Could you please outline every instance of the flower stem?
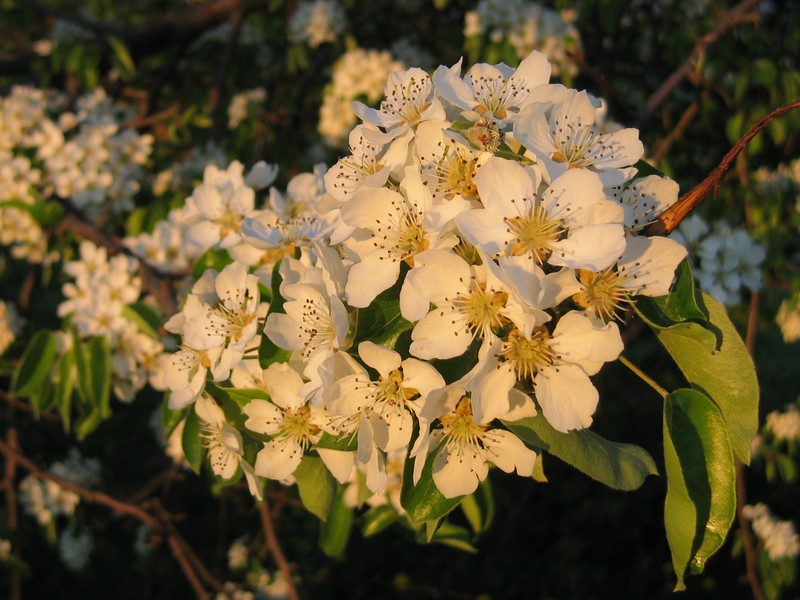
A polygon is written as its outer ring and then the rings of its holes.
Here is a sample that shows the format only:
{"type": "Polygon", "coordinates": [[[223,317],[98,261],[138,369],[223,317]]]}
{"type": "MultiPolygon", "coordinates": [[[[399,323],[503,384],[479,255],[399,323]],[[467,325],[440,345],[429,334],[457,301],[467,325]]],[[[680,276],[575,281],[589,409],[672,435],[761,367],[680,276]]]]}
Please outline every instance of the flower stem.
{"type": "Polygon", "coordinates": [[[659,394],[664,400],[670,394],[662,387],[624,356],[620,354],[619,360],[635,374],[639,377],[659,394]]]}

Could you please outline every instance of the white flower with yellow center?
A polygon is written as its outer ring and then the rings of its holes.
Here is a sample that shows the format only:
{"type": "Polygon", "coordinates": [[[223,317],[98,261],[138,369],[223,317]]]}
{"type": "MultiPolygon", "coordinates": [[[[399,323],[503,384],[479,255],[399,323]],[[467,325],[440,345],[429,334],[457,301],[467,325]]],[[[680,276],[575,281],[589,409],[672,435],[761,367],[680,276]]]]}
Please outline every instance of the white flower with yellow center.
{"type": "Polygon", "coordinates": [[[365,340],[359,345],[358,352],[363,362],[378,372],[378,379],[373,381],[362,367],[357,372],[338,379],[332,389],[328,409],[335,422],[341,422],[340,432],[343,436],[357,434],[358,444],[357,462],[364,467],[367,477],[367,487],[374,493],[380,493],[386,484],[387,479],[385,454],[406,447],[410,441],[413,428],[413,415],[418,414],[429,393],[445,385],[444,379],[430,364],[413,358],[403,359],[397,352],[365,340]]]}
{"type": "Polygon", "coordinates": [[[589,427],[599,399],[599,393],[588,377],[597,373],[605,362],[616,360],[624,347],[617,326],[614,322],[606,324],[579,311],[570,311],[559,319],[551,335],[543,326],[526,335],[515,329],[502,339],[498,340],[478,364],[473,377],[467,385],[478,408],[475,412],[485,419],[490,419],[508,410],[517,382],[527,385],[532,384],[536,399],[546,419],[557,430],[562,432],[589,427]]]}
{"type": "Polygon", "coordinates": [[[219,347],[223,349],[215,363],[211,365],[211,372],[216,381],[227,379],[231,370],[242,358],[245,352],[257,333],[260,295],[257,277],[248,273],[247,267],[238,261],[228,265],[220,272],[209,269],[194,286],[192,292],[203,304],[203,310],[198,311],[184,321],[182,327],[183,342],[192,349],[209,351],[219,347]]]}
{"type": "Polygon", "coordinates": [[[526,170],[516,162],[493,156],[481,167],[476,176],[477,187],[484,208],[463,212],[456,217],[456,224],[468,241],[477,246],[490,256],[527,256],[538,265],[562,266],[600,270],[610,266],[624,252],[625,242],[623,225],[624,212],[621,206],[605,196],[602,183],[597,175],[587,170],[570,170],[554,180],[543,193],[537,193],[538,181],[534,181],[526,170]]]}
{"type": "Polygon", "coordinates": [[[619,185],[631,177],[636,171],[628,168],[640,159],[644,152],[637,129],[631,128],[622,129],[610,134],[603,133],[596,123],[597,109],[591,98],[585,91],[570,90],[566,96],[550,108],[547,103],[533,103],[521,114],[514,124],[514,136],[526,148],[534,153],[544,166],[552,180],[571,169],[591,169],[599,174],[605,185],[619,185]]]}
{"type": "Polygon", "coordinates": [[[322,407],[309,406],[299,392],[304,383],[300,374],[285,363],[272,363],[263,373],[264,384],[269,393],[271,401],[254,399],[244,406],[243,411],[248,418],[245,424],[246,428],[257,433],[273,436],[258,453],[255,465],[255,473],[260,476],[281,481],[289,479],[299,465],[305,451],[318,441],[324,430],[330,430],[329,419],[322,407]]]}
{"type": "Polygon", "coordinates": [[[407,167],[400,193],[386,188],[361,190],[342,208],[342,220],[347,224],[366,231],[369,240],[354,248],[360,260],[351,268],[345,289],[348,303],[352,306],[360,308],[368,306],[378,294],[389,288],[398,280],[402,261],[414,267],[414,258],[417,254],[430,248],[454,246],[458,239],[443,231],[443,227],[460,211],[460,206],[449,203],[434,207],[431,193],[423,184],[418,170],[414,167],[407,167]]]}
{"type": "Polygon", "coordinates": [[[441,102],[436,97],[434,87],[428,74],[420,68],[414,67],[409,69],[390,73],[384,91],[384,98],[378,110],[369,107],[358,101],[353,101],[353,110],[363,121],[389,129],[397,127],[414,126],[420,122],[430,119],[443,119],[445,115],[441,102]]]}
{"type": "Polygon", "coordinates": [[[485,256],[482,264],[471,266],[457,254],[446,250],[427,251],[419,257],[421,265],[408,273],[400,295],[400,308],[405,319],[417,322],[412,332],[411,354],[423,359],[446,359],[462,355],[476,338],[486,344],[491,344],[496,337],[494,332],[513,323],[527,331],[544,318],[542,314],[519,300],[497,276],[497,267],[485,256]]]}
{"type": "Polygon", "coordinates": [[[258,499],[262,499],[261,489],[252,466],[243,457],[243,446],[242,437],[239,431],[227,422],[223,411],[212,398],[204,395],[197,399],[195,410],[201,421],[201,436],[203,440],[203,445],[207,450],[211,467],[214,474],[228,480],[235,474],[237,467],[241,467],[247,481],[250,493],[258,499]]]}
{"type": "MultiPolygon", "coordinates": [[[[515,471],[522,477],[532,476],[536,454],[525,446],[522,441],[509,431],[490,427],[490,420],[477,418],[473,414],[471,396],[460,381],[446,387],[431,393],[422,414],[420,434],[410,455],[415,457],[414,484],[418,482],[429,453],[435,452],[432,468],[432,475],[435,485],[445,497],[450,498],[473,493],[488,474],[489,462],[508,473],[515,471]],[[427,426],[431,422],[434,428],[429,431],[427,426]]],[[[521,393],[515,393],[511,408],[497,417],[513,420],[536,415],[535,408],[530,398],[521,393]]]]}
{"type": "Polygon", "coordinates": [[[621,318],[621,314],[639,295],[654,297],[667,295],[674,279],[676,267],[687,257],[687,250],[676,241],[665,237],[640,237],[629,238],[624,254],[616,264],[600,272],[581,269],[576,273],[580,288],[573,296],[573,300],[577,306],[585,309],[599,319],[606,320],[621,318]]]}
{"type": "Polygon", "coordinates": [[[545,56],[538,52],[532,52],[514,69],[502,63],[495,65],[480,63],[473,66],[462,79],[460,75],[461,69],[461,60],[450,68],[440,66],[434,74],[433,79],[440,96],[462,109],[462,115],[471,122],[483,121],[496,123],[501,128],[515,120],[521,111],[530,101],[529,95],[535,87],[548,83],[551,71],[551,67],[545,56]]]}

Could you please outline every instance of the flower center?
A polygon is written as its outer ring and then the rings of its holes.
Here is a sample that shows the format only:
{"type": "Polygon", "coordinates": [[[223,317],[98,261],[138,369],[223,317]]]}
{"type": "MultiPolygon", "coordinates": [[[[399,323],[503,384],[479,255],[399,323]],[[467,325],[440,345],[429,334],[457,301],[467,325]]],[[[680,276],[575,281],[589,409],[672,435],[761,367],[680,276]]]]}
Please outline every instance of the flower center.
{"type": "Polygon", "coordinates": [[[449,197],[457,195],[467,199],[477,197],[477,186],[474,179],[477,168],[477,158],[456,150],[452,150],[445,153],[436,167],[436,175],[438,182],[436,189],[437,194],[442,194],[449,197]]]}
{"type": "Polygon", "coordinates": [[[502,314],[508,300],[508,293],[503,291],[487,290],[485,284],[471,281],[469,294],[459,294],[454,303],[455,308],[467,317],[469,327],[474,334],[483,337],[494,328],[499,328],[508,323],[508,319],[502,314]]]}
{"type": "Polygon", "coordinates": [[[542,205],[538,205],[526,216],[521,216],[505,219],[508,226],[507,230],[513,237],[506,247],[507,255],[522,255],[529,254],[540,266],[550,256],[553,244],[563,237],[566,232],[565,224],[562,219],[551,219],[542,205]]]}
{"type": "Polygon", "coordinates": [[[630,304],[631,300],[628,291],[621,286],[627,278],[626,274],[616,271],[612,267],[598,273],[584,269],[579,270],[578,275],[584,289],[573,296],[573,301],[580,307],[592,311],[596,317],[606,320],[610,320],[618,316],[626,304],[630,304]]]}
{"type": "Polygon", "coordinates": [[[509,333],[507,341],[503,343],[498,357],[511,363],[518,380],[531,378],[542,368],[553,364],[559,358],[549,344],[551,337],[544,327],[533,333],[529,340],[516,328],[509,333]]]}
{"type": "Polygon", "coordinates": [[[467,396],[462,396],[458,402],[454,410],[440,417],[440,421],[443,427],[443,433],[447,438],[447,447],[454,446],[462,447],[467,444],[478,446],[487,427],[476,424],[471,407],[471,399],[467,396]]]}
{"type": "Polygon", "coordinates": [[[305,450],[311,445],[313,437],[319,433],[320,428],[310,421],[310,410],[308,406],[302,406],[295,411],[286,408],[283,413],[283,422],[281,428],[281,434],[287,437],[294,438],[305,450]]]}

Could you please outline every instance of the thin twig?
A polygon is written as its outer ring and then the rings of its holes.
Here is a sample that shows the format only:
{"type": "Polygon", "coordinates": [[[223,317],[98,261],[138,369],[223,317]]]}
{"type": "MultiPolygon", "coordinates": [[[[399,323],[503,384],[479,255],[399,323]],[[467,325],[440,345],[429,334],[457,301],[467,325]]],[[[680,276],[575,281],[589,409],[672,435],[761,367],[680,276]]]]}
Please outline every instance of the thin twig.
{"type": "Polygon", "coordinates": [[[661,214],[659,218],[647,228],[646,233],[650,235],[669,235],[691,212],[696,207],[712,192],[716,195],[720,180],[736,158],[744,149],[753,138],[776,118],[800,107],[800,101],[795,101],[774,110],[757,122],[731,149],[705,179],[685,194],[674,204],[661,214]]]}
{"type": "MultiPolygon", "coordinates": [[[[35,415],[35,409],[28,403],[7,393],[4,390],[0,389],[0,399],[1,399],[16,410],[18,410],[35,415]]],[[[50,421],[59,421],[61,420],[59,416],[49,411],[40,411],[37,418],[43,418],[50,421]]]]}
{"type": "Polygon", "coordinates": [[[278,540],[269,508],[266,499],[258,503],[258,508],[264,534],[269,548],[288,586],[288,595],[291,600],[299,600],[299,596],[293,580],[291,570],[278,540]]]}
{"type": "Polygon", "coordinates": [[[680,82],[694,70],[698,61],[710,46],[714,43],[727,31],[740,23],[753,20],[753,15],[747,13],[758,4],[760,0],[743,0],[722,16],[712,31],[698,39],[693,50],[689,56],[662,84],[648,99],[639,115],[638,121],[639,125],[651,115],[665,101],[680,82]]]}
{"type": "Polygon", "coordinates": [[[668,135],[660,142],[653,155],[652,160],[657,166],[667,153],[673,144],[681,137],[688,126],[699,112],[699,102],[694,100],[684,112],[676,125],[668,135]]]}
{"type": "MultiPolygon", "coordinates": [[[[745,467],[737,458],[736,463],[736,479],[737,519],[742,537],[745,555],[746,570],[748,582],[755,600],[765,600],[758,576],[755,546],[750,526],[743,510],[747,503],[747,492],[745,478],[745,467]]],[[[750,355],[754,357],[754,352],[757,327],[758,308],[760,303],[760,296],[758,292],[754,292],[751,298],[745,342],[746,347],[750,355]]]]}

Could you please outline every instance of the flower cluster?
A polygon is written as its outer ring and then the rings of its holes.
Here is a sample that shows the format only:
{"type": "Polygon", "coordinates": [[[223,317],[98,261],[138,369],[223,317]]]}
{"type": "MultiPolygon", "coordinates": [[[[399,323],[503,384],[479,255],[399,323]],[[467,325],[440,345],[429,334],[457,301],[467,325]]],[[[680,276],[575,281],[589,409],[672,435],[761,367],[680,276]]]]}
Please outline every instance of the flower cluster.
{"type": "Polygon", "coordinates": [[[344,32],[347,26],[347,22],[343,7],[335,0],[305,0],[298,5],[289,22],[288,38],[291,43],[307,43],[309,47],[314,48],[328,42],[335,42],[340,35],[344,32]]]}
{"type": "Polygon", "coordinates": [[[746,518],[751,521],[753,529],[756,535],[763,544],[771,560],[776,561],[784,557],[794,558],[800,555],[800,539],[791,521],[778,520],[771,513],[768,507],[763,502],[743,507],[743,512],[746,518]]]}
{"type": "Polygon", "coordinates": [[[228,107],[228,129],[235,129],[249,116],[253,109],[264,103],[267,97],[266,90],[262,87],[258,87],[234,95],[228,107]]]}
{"type": "Polygon", "coordinates": [[[718,221],[709,226],[699,215],[691,215],[679,227],[672,237],[686,246],[695,258],[694,275],[700,287],[723,304],[731,306],[741,302],[743,290],[756,291],[761,290],[762,278],[761,266],[766,256],[766,249],[756,242],[745,229],[733,228],[723,221],[718,221]]]}
{"type": "Polygon", "coordinates": [[[346,141],[348,133],[356,122],[356,117],[351,108],[352,101],[363,97],[371,104],[380,100],[389,73],[403,68],[402,64],[395,60],[388,51],[370,50],[357,48],[344,53],[334,65],[331,84],[325,88],[321,109],[318,130],[327,145],[338,148],[346,141]]]}
{"type": "Polygon", "coordinates": [[[522,59],[535,50],[544,54],[550,62],[555,76],[574,76],[578,70],[575,54],[580,51],[580,35],[573,23],[576,15],[566,11],[559,12],[535,2],[520,0],[509,1],[481,0],[474,10],[466,13],[464,35],[468,38],[475,36],[485,36],[493,43],[507,42],[513,47],[518,58],[522,59]]]}
{"type": "Polygon", "coordinates": [[[77,99],[73,110],[68,110],[65,97],[56,93],[16,85],[8,95],[0,99],[0,222],[0,243],[12,246],[12,256],[37,263],[53,261],[54,255],[48,252],[46,236],[29,211],[35,203],[54,197],[69,201],[94,219],[124,212],[133,208],[133,199],[140,189],[144,174],[142,166],[148,161],[154,139],[148,134],[141,135],[124,124],[135,114],[129,108],[113,104],[100,88],[77,99]]]}
{"type": "Polygon", "coordinates": [[[324,174],[308,175],[284,196],[272,190],[266,207],[254,211],[251,195],[233,185],[211,195],[207,180],[186,203],[200,211],[212,195],[217,205],[199,225],[186,229],[189,242],[204,236],[205,245],[227,250],[234,261],[220,270],[208,269],[192,288],[182,309],[165,327],[181,337],[181,349],[171,357],[166,374],[173,409],[194,404],[213,471],[226,479],[242,471],[255,495],[260,494],[258,476],[290,483],[304,455],[313,448],[338,481],[350,481],[354,467],[364,473],[367,488],[376,495],[396,486],[396,470],[387,467],[397,454],[408,451],[415,484],[429,467],[436,486],[447,499],[474,492],[491,466],[531,476],[537,455],[502,423],[541,414],[556,431],[565,432],[590,427],[600,396],[590,378],[624,349],[618,323],[637,297],[666,295],[686,250],[674,240],[639,235],[677,196],[677,184],[660,176],[635,177],[643,149],[635,129],[602,130],[602,103],[587,93],[548,83],[552,67],[542,53],[532,52],[515,70],[504,65],[477,64],[462,75],[461,64],[439,67],[432,77],[418,67],[391,73],[377,109],[354,101],[354,111],[362,121],[349,135],[349,153],[324,174]],[[238,430],[209,391],[208,378],[213,386],[248,387],[238,430]],[[279,282],[265,319],[256,272],[264,261],[279,259],[279,282]],[[247,440],[261,448],[248,459],[247,440]]]}

